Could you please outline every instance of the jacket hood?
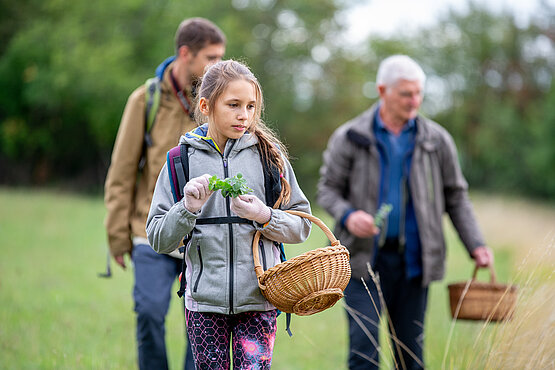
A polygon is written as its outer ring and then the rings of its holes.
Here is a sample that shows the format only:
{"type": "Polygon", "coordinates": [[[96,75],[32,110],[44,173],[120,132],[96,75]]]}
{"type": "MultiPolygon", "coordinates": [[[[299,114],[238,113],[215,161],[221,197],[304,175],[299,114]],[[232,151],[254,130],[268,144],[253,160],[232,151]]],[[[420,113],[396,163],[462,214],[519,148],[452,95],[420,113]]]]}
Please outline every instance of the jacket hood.
{"type": "Polygon", "coordinates": [[[179,142],[181,144],[185,143],[196,149],[207,150],[214,150],[227,157],[232,151],[238,151],[255,145],[259,142],[256,136],[247,131],[245,134],[238,139],[229,139],[224,151],[223,153],[224,148],[219,148],[213,139],[208,136],[208,124],[206,123],[181,136],[179,142]]]}

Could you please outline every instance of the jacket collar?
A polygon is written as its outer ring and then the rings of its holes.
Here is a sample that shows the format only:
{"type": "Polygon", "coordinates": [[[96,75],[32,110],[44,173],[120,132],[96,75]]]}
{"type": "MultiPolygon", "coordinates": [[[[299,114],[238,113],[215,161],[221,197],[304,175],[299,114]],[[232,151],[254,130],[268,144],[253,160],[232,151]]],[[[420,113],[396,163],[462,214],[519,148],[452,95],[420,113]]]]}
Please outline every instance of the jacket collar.
{"type": "MultiPolygon", "coordinates": [[[[379,102],[376,102],[369,108],[352,121],[353,123],[347,132],[349,139],[359,145],[367,147],[371,145],[376,145],[376,140],[373,128],[374,117],[379,106],[379,102]]],[[[420,146],[427,151],[432,151],[436,149],[438,142],[431,133],[427,118],[419,114],[415,119],[416,130],[415,145],[420,146]]]]}
{"type": "Polygon", "coordinates": [[[237,152],[243,149],[256,145],[259,142],[256,136],[247,131],[243,136],[238,139],[230,139],[225,149],[225,153],[223,152],[224,148],[219,148],[213,139],[208,136],[208,124],[206,123],[188,132],[180,138],[180,143],[186,143],[195,148],[203,150],[213,150],[227,157],[233,152],[237,152]]]}

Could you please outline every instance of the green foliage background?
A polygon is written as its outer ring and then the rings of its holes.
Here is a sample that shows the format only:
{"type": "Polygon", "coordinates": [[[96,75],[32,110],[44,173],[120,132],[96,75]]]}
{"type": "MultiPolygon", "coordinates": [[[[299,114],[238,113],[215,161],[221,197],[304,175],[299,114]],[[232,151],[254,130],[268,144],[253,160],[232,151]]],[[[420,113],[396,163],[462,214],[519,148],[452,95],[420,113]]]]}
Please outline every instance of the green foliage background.
{"type": "Polygon", "coordinates": [[[423,113],[441,122],[455,136],[465,173],[472,186],[555,199],[555,89],[552,78],[555,67],[555,9],[546,3],[528,25],[521,25],[508,13],[496,14],[473,2],[464,13],[446,13],[438,24],[410,33],[402,30],[390,39],[372,35],[360,45],[349,43],[342,32],[347,26],[343,11],[357,2],[326,0],[245,0],[222,1],[132,0],[111,1],[29,0],[19,2],[0,0],[0,174],[0,184],[65,184],[83,190],[99,191],[103,183],[123,107],[130,92],[154,73],[155,67],[173,51],[173,36],[180,21],[186,17],[201,16],[211,19],[223,29],[229,40],[226,57],[240,59],[248,63],[261,81],[266,99],[266,120],[288,144],[300,182],[309,196],[313,197],[322,152],[331,133],[337,126],[368,108],[375,98],[373,81],[380,60],[393,53],[407,53],[421,63],[429,77],[423,113]]]}

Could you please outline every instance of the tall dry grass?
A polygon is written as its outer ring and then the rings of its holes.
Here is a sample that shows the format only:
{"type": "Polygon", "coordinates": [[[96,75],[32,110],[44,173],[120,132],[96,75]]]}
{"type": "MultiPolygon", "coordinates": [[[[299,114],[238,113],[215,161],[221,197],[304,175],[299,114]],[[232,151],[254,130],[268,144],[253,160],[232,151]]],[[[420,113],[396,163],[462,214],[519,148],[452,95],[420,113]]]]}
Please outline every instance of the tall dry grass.
{"type": "MultiPolygon", "coordinates": [[[[509,283],[518,285],[518,299],[512,320],[496,323],[484,321],[482,325],[476,329],[474,346],[465,348],[446,348],[442,369],[555,369],[555,265],[554,261],[555,251],[555,237],[552,235],[545,240],[542,248],[530,248],[529,252],[518,267],[514,280],[509,283]]],[[[449,336],[448,341],[457,335],[456,328],[449,336]]]]}
{"type": "MultiPolygon", "coordinates": [[[[441,369],[555,369],[555,235],[551,233],[540,247],[528,248],[528,253],[522,260],[513,279],[507,283],[518,287],[518,298],[512,319],[500,322],[483,321],[479,324],[453,320],[445,345],[441,369]],[[473,346],[450,346],[453,338],[472,335],[473,346]]],[[[368,339],[376,345],[382,361],[381,369],[405,369],[404,364],[396,363],[393,354],[395,346],[404,347],[395,336],[387,317],[387,309],[379,288],[379,277],[368,267],[371,277],[377,286],[381,304],[384,310],[378,323],[369,323],[377,326],[381,325],[381,333],[382,339],[379,343],[367,332],[368,339]]],[[[362,322],[369,319],[347,307],[352,317],[362,322]]],[[[376,306],[369,292],[368,293],[372,304],[376,306]]],[[[461,342],[453,339],[453,343],[461,342]]]]}

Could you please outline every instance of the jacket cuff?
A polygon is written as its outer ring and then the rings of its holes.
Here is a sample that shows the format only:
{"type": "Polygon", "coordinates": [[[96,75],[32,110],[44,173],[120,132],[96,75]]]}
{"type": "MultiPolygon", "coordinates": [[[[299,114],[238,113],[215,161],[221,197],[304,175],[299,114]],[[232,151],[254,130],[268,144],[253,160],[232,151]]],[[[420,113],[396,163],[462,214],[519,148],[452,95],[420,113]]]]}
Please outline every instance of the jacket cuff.
{"type": "Polygon", "coordinates": [[[122,239],[110,238],[109,236],[109,247],[110,253],[112,257],[124,255],[128,253],[131,253],[133,246],[132,242],[130,237],[126,239],[122,239]]]}
{"type": "Polygon", "coordinates": [[[262,224],[259,223],[255,221],[253,221],[253,224],[257,230],[262,230],[266,228],[272,221],[273,211],[271,207],[267,207],[270,209],[270,218],[266,223],[262,224]]]}
{"type": "Polygon", "coordinates": [[[353,208],[350,208],[346,210],[340,220],[340,225],[344,228],[346,229],[346,223],[345,225],[347,218],[357,209],[353,208]]]}
{"type": "Polygon", "coordinates": [[[199,217],[201,212],[202,208],[196,212],[192,212],[187,209],[182,201],[181,201],[177,203],[176,204],[178,208],[177,210],[180,215],[187,219],[194,221],[199,217]]]}

